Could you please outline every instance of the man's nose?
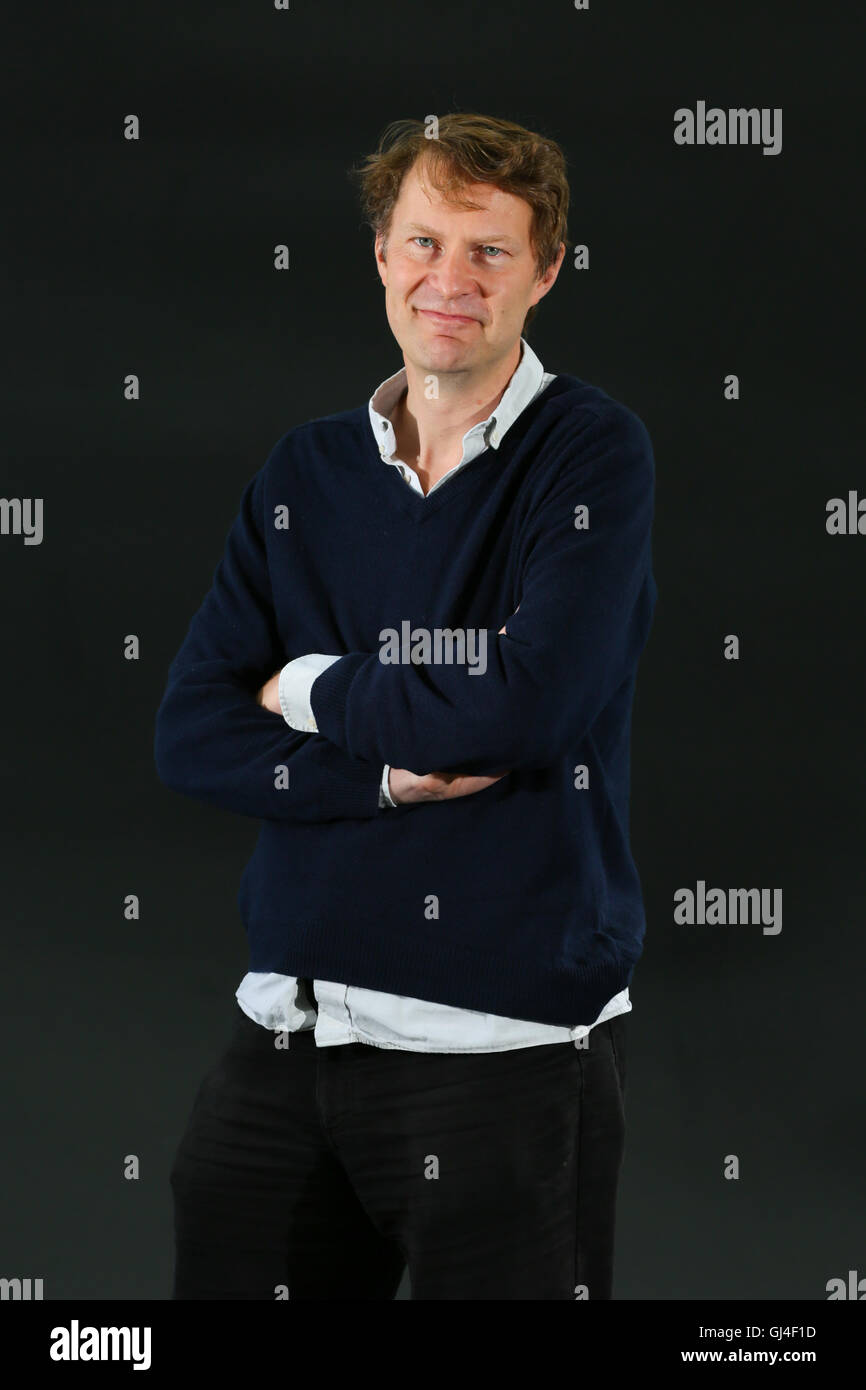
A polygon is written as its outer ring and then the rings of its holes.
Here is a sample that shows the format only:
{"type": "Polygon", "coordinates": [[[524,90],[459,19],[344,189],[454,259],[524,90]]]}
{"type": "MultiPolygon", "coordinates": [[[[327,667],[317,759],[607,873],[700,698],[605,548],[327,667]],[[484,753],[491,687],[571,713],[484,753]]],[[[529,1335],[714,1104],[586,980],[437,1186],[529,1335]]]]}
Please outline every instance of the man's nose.
{"type": "Polygon", "coordinates": [[[474,273],[466,252],[455,248],[443,254],[428,274],[428,282],[439,294],[442,300],[441,311],[472,314],[475,310],[469,306],[470,299],[473,305],[477,296],[477,277],[474,273]]]}

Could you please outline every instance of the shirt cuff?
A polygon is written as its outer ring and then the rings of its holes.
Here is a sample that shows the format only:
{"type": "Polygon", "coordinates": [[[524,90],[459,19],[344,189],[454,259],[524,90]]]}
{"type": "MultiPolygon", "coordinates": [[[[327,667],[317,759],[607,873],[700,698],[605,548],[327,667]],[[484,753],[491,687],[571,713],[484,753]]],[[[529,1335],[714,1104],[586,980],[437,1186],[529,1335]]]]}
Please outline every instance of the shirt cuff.
{"type": "Polygon", "coordinates": [[[388,781],[390,766],[386,764],[384,768],[380,788],[379,806],[383,808],[386,807],[396,807],[398,803],[393,800],[389,790],[388,781]]]}
{"type": "Polygon", "coordinates": [[[312,653],[293,659],[281,669],[278,685],[279,701],[285,721],[293,728],[302,732],[319,732],[310,701],[311,688],[318,676],[341,657],[317,653],[312,653]]]}

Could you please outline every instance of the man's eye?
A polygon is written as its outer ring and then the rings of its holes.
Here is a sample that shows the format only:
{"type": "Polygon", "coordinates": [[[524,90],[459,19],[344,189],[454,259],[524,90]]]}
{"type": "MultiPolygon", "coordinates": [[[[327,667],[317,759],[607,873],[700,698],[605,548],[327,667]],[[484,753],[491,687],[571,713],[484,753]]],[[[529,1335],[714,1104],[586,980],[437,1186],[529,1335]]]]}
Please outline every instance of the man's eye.
{"type": "MultiPolygon", "coordinates": [[[[504,253],[503,249],[492,245],[482,246],[482,251],[487,252],[491,251],[495,253],[493,256],[487,256],[486,259],[499,259],[504,253]]],[[[419,235],[413,238],[417,244],[422,242],[432,243],[433,238],[429,236],[419,235]]],[[[422,246],[421,249],[429,249],[429,246],[422,246]]]]}

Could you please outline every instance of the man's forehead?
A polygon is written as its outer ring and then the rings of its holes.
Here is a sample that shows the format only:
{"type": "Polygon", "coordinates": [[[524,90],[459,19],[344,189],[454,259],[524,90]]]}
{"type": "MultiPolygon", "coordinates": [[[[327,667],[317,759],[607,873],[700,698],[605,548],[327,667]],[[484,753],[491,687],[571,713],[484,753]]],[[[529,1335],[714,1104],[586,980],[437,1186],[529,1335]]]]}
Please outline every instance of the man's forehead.
{"type": "MultiPolygon", "coordinates": [[[[527,226],[531,217],[531,208],[526,201],[492,184],[474,183],[459,185],[451,196],[460,200],[456,202],[434,187],[428,175],[423,172],[420,178],[416,166],[412,166],[403,179],[398,200],[398,213],[400,224],[431,227],[431,218],[443,213],[453,216],[463,214],[467,221],[496,216],[501,226],[501,235],[507,235],[505,223],[511,232],[522,230],[527,226]],[[468,208],[462,205],[464,200],[474,205],[468,208]]],[[[496,236],[496,227],[491,225],[490,234],[496,236]]]]}

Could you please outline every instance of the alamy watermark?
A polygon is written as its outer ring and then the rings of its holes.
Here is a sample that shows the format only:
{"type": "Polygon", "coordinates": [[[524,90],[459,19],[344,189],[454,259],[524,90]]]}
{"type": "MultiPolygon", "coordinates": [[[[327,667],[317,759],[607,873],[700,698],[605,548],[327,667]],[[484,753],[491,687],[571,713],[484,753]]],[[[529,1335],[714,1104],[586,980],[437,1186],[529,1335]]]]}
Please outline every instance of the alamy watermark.
{"type": "Polygon", "coordinates": [[[679,145],[763,145],[763,155],[780,154],[782,147],[782,108],[729,108],[707,107],[706,101],[698,100],[694,112],[689,108],[678,108],[674,113],[674,142],[679,145]]]}
{"type": "Polygon", "coordinates": [[[43,537],[43,498],[8,498],[2,497],[0,501],[0,535],[10,535],[23,536],[25,545],[40,545],[43,537]]]}
{"type": "Polygon", "coordinates": [[[440,664],[468,665],[468,674],[483,674],[487,668],[487,629],[412,628],[409,620],[403,620],[399,631],[395,628],[382,629],[379,633],[380,648],[379,659],[382,664],[440,664]]]}
{"type": "Polygon", "coordinates": [[[55,1361],[132,1361],[133,1370],[145,1370],[151,1367],[151,1339],[152,1329],[148,1326],[81,1326],[76,1318],[67,1326],[56,1326],[51,1331],[50,1358],[55,1361]]]}
{"type": "Polygon", "coordinates": [[[776,935],[782,930],[782,889],[734,888],[729,889],[715,888],[707,889],[705,880],[697,880],[696,889],[680,888],[674,892],[674,923],[687,925],[763,924],[763,935],[776,935]]]}
{"type": "Polygon", "coordinates": [[[21,1301],[42,1300],[44,1296],[43,1291],[44,1281],[42,1277],[37,1279],[15,1277],[11,1278],[3,1277],[0,1280],[0,1301],[21,1301]]]}

